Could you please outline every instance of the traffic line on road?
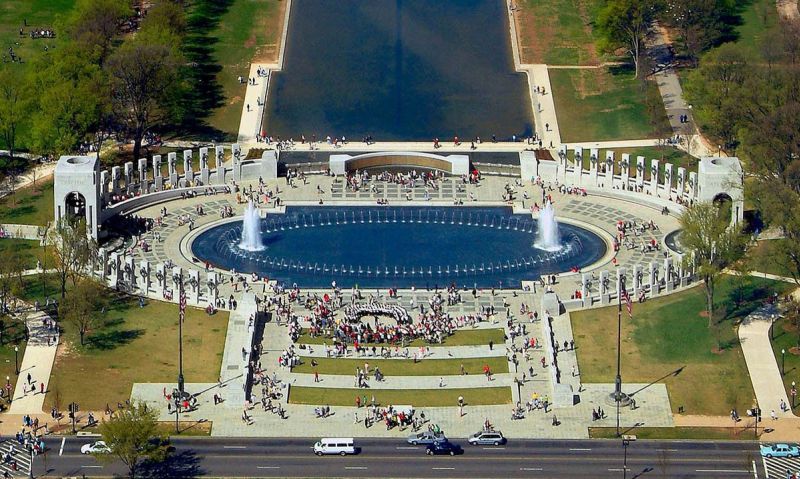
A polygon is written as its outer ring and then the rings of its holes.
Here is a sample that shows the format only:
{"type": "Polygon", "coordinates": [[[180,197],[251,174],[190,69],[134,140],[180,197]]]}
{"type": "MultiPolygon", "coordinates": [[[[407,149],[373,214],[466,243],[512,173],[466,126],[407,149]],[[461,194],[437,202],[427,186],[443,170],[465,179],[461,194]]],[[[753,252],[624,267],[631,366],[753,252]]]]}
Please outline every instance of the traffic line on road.
{"type": "Polygon", "coordinates": [[[280,469],[280,466],[257,466],[257,469],[280,469]]]}
{"type": "Polygon", "coordinates": [[[415,446],[399,446],[395,448],[399,450],[416,450],[419,448],[415,446]]]}
{"type": "Polygon", "coordinates": [[[726,473],[749,474],[750,472],[749,470],[733,469],[697,469],[696,472],[709,473],[726,473]]]}
{"type": "Polygon", "coordinates": [[[248,446],[238,445],[227,445],[222,447],[225,449],[246,449],[247,447],[248,446]]]}
{"type": "Polygon", "coordinates": [[[524,467],[519,469],[522,471],[541,471],[544,469],[542,468],[536,468],[524,467]]]}
{"type": "Polygon", "coordinates": [[[571,448],[568,450],[573,451],[590,451],[593,449],[589,448],[571,448]]]}
{"type": "Polygon", "coordinates": [[[104,466],[98,465],[82,465],[81,468],[101,468],[104,466]]]}
{"type": "Polygon", "coordinates": [[[503,450],[507,448],[503,447],[484,447],[481,449],[486,450],[503,450]]]}
{"type": "Polygon", "coordinates": [[[63,437],[62,440],[59,452],[59,456],[62,456],[65,443],[66,437],[63,437]]]}
{"type": "Polygon", "coordinates": [[[455,468],[453,467],[432,467],[432,470],[455,470],[455,468]]]}
{"type": "Polygon", "coordinates": [[[352,470],[364,470],[369,469],[365,466],[345,466],[345,469],[352,470]]]}

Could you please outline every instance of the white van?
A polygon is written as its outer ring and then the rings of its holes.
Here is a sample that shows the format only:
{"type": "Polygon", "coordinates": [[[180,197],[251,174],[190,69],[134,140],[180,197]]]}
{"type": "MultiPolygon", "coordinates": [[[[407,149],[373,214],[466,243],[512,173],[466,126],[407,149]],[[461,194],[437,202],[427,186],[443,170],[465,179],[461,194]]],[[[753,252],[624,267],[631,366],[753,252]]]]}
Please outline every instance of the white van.
{"type": "Polygon", "coordinates": [[[339,454],[343,456],[349,454],[355,454],[356,452],[353,438],[323,438],[315,444],[313,448],[316,455],[339,454]]]}

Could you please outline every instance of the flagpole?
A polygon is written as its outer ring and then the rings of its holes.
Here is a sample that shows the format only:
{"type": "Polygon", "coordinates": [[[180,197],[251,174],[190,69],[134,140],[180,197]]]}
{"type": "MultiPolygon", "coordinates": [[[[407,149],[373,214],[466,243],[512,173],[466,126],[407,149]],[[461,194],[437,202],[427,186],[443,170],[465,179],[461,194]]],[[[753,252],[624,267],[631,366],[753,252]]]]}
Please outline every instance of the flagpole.
{"type": "Polygon", "coordinates": [[[625,283],[624,278],[620,278],[620,288],[618,292],[618,324],[617,347],[617,371],[615,379],[615,392],[610,396],[616,407],[616,436],[620,437],[620,407],[626,405],[630,404],[630,399],[626,394],[622,392],[621,367],[621,328],[622,306],[622,296],[625,295],[626,299],[626,306],[630,312],[630,298],[625,287],[625,283]]]}
{"type": "Polygon", "coordinates": [[[182,273],[179,278],[179,364],[178,387],[182,401],[184,393],[184,385],[183,364],[182,360],[183,356],[182,345],[182,327],[185,317],[185,312],[186,302],[182,273]]]}

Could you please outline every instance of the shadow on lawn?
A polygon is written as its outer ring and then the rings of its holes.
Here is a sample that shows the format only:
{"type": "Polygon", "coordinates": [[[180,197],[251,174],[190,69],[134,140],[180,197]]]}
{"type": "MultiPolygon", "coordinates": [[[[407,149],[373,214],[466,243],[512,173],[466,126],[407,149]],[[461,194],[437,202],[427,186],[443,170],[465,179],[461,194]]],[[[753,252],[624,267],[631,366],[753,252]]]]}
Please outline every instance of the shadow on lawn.
{"type": "Polygon", "coordinates": [[[137,329],[133,330],[118,330],[96,333],[88,337],[86,341],[87,346],[93,349],[102,350],[111,350],[123,345],[128,344],[141,336],[145,333],[145,329],[137,329]]]}

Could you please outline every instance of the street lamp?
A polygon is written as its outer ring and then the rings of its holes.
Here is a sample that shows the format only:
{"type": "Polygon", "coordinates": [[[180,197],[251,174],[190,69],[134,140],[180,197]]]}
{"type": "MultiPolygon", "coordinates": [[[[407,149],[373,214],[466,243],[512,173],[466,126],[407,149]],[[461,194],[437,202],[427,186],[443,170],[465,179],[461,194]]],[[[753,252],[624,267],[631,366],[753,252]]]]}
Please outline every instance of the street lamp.
{"type": "Polygon", "coordinates": [[[781,368],[781,372],[782,376],[785,375],[785,353],[786,353],[785,349],[782,349],[781,351],[782,357],[781,368]]]}
{"type": "Polygon", "coordinates": [[[627,475],[627,452],[630,441],[631,440],[626,437],[622,439],[622,444],[624,449],[623,472],[623,479],[626,479],[627,475]]]}
{"type": "Polygon", "coordinates": [[[796,384],[794,380],[793,382],[792,380],[790,393],[792,397],[792,408],[794,409],[796,405],[796,397],[797,393],[796,384]]]}
{"type": "Polygon", "coordinates": [[[721,157],[721,150],[722,146],[720,145],[718,145],[718,156],[721,157]]]}
{"type": "Polygon", "coordinates": [[[14,349],[15,355],[15,374],[19,375],[18,374],[20,373],[18,361],[18,355],[19,349],[18,345],[15,345],[14,349]]]}

